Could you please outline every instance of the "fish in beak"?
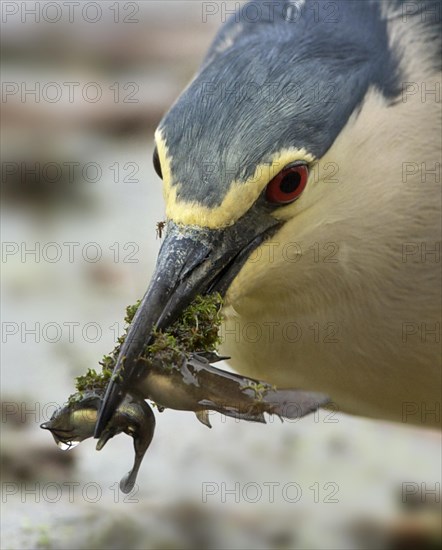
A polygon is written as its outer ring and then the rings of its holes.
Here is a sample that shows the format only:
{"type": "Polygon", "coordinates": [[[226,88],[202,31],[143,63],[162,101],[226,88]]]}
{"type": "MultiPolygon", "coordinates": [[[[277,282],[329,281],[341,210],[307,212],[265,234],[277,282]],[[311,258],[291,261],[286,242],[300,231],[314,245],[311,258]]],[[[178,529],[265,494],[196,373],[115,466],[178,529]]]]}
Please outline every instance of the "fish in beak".
{"type": "MultiPolygon", "coordinates": [[[[155,417],[149,405],[142,399],[127,395],[106,427],[96,445],[96,450],[101,450],[111,438],[123,432],[133,437],[135,456],[133,467],[120,481],[120,488],[123,493],[128,493],[133,489],[142,460],[153,438],[155,427],[155,417]]],[[[48,422],[43,423],[40,427],[50,431],[57,445],[63,450],[70,450],[84,440],[93,436],[98,413],[102,400],[101,396],[94,392],[85,392],[84,395],[75,394],[75,399],[55,411],[48,422]]]]}
{"type": "MultiPolygon", "coordinates": [[[[159,409],[171,409],[193,411],[200,422],[210,427],[209,410],[239,419],[256,422],[266,423],[264,413],[292,420],[301,418],[330,402],[330,398],[324,394],[302,390],[290,389],[279,390],[266,382],[219,369],[210,364],[224,358],[194,354],[188,355],[183,354],[172,368],[165,368],[162,360],[158,358],[151,359],[144,375],[130,391],[139,398],[148,398],[156,403],[159,409]]],[[[113,417],[111,423],[115,423],[113,417]]]]}
{"type": "Polygon", "coordinates": [[[179,225],[169,220],[166,236],[160,250],[155,271],[148,289],[132,321],[121,349],[98,416],[94,437],[99,438],[115,411],[121,403],[130,387],[135,387],[138,377],[145,373],[145,365],[139,363],[139,359],[145,347],[152,343],[152,329],[165,329],[176,320],[196,296],[217,292],[223,296],[253,250],[276,231],[281,224],[267,213],[262,211],[252,209],[234,224],[222,229],[212,229],[179,225]]]}
{"type": "MultiPolygon", "coordinates": [[[[161,413],[166,408],[194,412],[198,420],[210,428],[209,411],[214,411],[243,420],[266,423],[265,414],[275,415],[282,419],[298,419],[330,403],[329,397],[321,393],[292,389],[280,390],[263,381],[220,370],[210,364],[225,359],[212,351],[202,351],[198,353],[179,351],[179,338],[176,347],[164,348],[161,343],[155,352],[152,348],[138,360],[144,364],[133,383],[128,385],[124,399],[114,412],[102,432],[95,448],[100,451],[111,438],[123,432],[133,437],[135,456],[133,467],[120,481],[121,492],[128,493],[133,489],[140,466],[153,438],[155,427],[155,417],[145,398],[153,401],[161,413]]],[[[92,370],[77,383],[78,392],[70,397],[67,404],[54,412],[50,421],[40,425],[44,429],[50,430],[57,445],[66,451],[93,435],[105,387],[105,381],[109,380],[110,370],[105,374],[98,375],[92,370]],[[79,386],[87,384],[94,387],[81,392],[79,386]]],[[[177,323],[173,323],[171,330],[177,329],[177,323]]],[[[157,335],[156,345],[163,336],[157,335]]],[[[116,353],[110,358],[117,361],[116,353]]],[[[198,318],[192,316],[196,325],[198,318]]],[[[202,314],[200,321],[205,325],[202,314]]],[[[205,312],[212,321],[211,315],[205,312]]]]}

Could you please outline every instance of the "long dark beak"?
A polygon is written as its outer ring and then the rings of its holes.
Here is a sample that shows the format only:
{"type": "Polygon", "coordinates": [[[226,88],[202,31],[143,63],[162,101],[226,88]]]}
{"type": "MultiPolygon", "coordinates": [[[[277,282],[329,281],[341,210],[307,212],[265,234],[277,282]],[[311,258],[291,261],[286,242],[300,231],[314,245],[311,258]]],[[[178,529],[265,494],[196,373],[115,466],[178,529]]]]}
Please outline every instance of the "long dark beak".
{"type": "Polygon", "coordinates": [[[153,328],[164,329],[175,321],[196,296],[217,291],[223,296],[251,252],[273,233],[279,223],[267,214],[256,212],[252,210],[233,225],[223,229],[215,230],[190,226],[180,226],[169,221],[165,239],[161,247],[155,271],[148,289],[135,315],[119,354],[112,378],[107,388],[96,426],[94,437],[100,437],[104,428],[123,399],[128,388],[136,379],[138,374],[145,366],[136,366],[139,356],[151,341],[153,328]]]}

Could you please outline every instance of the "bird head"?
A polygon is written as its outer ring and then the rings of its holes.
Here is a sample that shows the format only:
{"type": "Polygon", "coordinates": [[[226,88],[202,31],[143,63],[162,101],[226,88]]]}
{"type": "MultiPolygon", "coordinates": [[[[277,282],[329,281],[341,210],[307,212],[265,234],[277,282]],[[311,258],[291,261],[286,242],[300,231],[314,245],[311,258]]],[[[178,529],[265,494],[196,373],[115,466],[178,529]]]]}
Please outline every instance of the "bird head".
{"type": "Polygon", "coordinates": [[[148,342],[153,328],[165,328],[175,320],[196,295],[217,291],[224,294],[253,251],[285,224],[296,218],[318,201],[326,201],[331,189],[322,187],[313,176],[315,165],[328,150],[359,105],[370,87],[376,87],[387,97],[394,96],[395,66],[389,50],[387,33],[376,3],[338,2],[339,18],[332,24],[323,16],[319,22],[308,0],[302,18],[294,22],[288,15],[289,2],[262,3],[259,21],[250,21],[244,8],[222,27],[199,71],[160,123],[155,135],[154,167],[162,180],[168,221],[166,233],[151,282],[131,325],[119,357],[113,381],[109,384],[95,433],[97,438],[123,398],[128,383],[137,377],[137,359],[148,342]]]}

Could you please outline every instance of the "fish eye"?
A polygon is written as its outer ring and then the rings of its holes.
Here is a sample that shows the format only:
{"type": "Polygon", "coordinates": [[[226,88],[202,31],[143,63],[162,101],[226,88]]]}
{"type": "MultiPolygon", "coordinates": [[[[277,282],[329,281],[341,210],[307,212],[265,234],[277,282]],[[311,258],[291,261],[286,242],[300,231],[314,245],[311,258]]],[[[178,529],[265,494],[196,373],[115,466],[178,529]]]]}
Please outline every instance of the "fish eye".
{"type": "Polygon", "coordinates": [[[156,172],[158,176],[162,179],[162,174],[161,165],[160,161],[157,147],[155,147],[153,154],[153,165],[156,172]]]}

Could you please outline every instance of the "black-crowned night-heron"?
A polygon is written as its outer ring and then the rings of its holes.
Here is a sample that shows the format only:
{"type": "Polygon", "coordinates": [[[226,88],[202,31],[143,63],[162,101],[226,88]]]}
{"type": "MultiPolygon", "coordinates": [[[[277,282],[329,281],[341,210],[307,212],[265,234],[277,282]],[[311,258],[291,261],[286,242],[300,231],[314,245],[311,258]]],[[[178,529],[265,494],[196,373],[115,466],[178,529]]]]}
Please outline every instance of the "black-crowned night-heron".
{"type": "Polygon", "coordinates": [[[226,292],[224,349],[235,369],[281,386],[326,392],[342,411],[371,417],[433,425],[440,422],[441,365],[440,354],[441,291],[440,284],[440,17],[440,1],[419,2],[346,0],[324,1],[254,1],[242,7],[220,30],[199,71],[157,127],[154,165],[163,182],[168,223],[156,270],[121,351],[116,376],[108,389],[96,432],[98,436],[125,392],[125,382],[137,374],[136,360],[154,327],[166,327],[197,294],[215,291],[226,292]]]}

